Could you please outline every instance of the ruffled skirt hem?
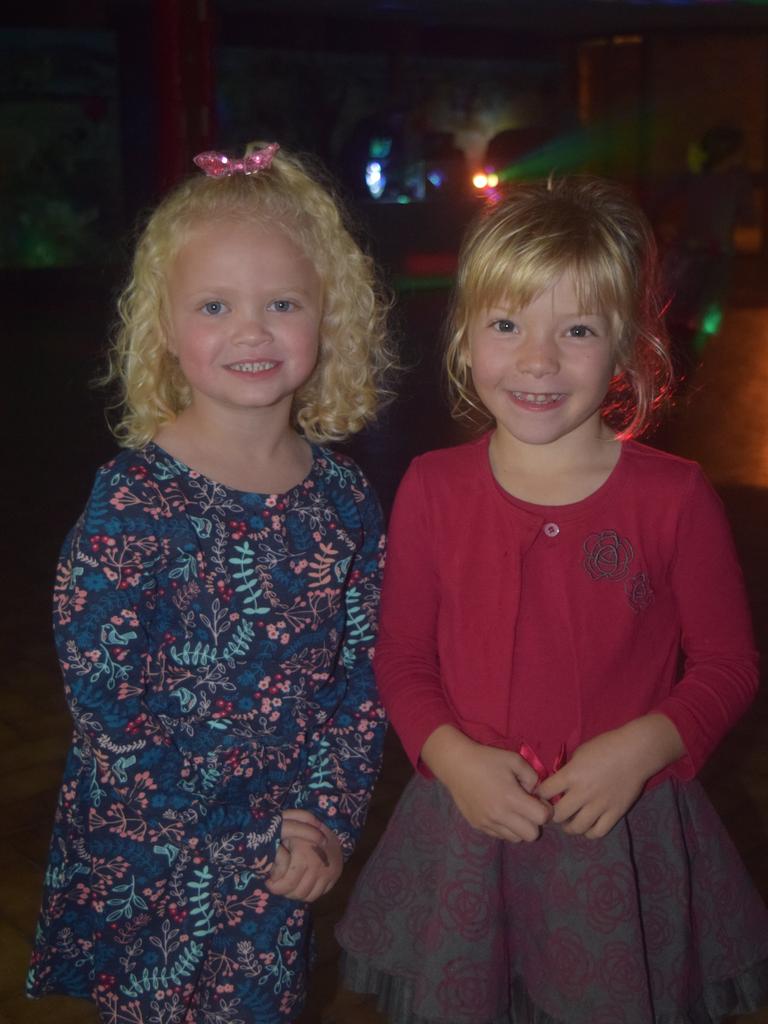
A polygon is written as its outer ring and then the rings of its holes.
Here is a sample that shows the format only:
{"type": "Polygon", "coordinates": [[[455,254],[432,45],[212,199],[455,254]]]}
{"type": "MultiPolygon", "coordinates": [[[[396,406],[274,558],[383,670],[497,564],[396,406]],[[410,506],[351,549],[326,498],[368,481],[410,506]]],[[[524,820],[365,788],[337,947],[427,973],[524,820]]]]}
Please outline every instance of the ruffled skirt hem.
{"type": "MultiPolygon", "coordinates": [[[[719,1024],[724,1018],[754,1012],[768,999],[768,960],[764,960],[746,970],[738,977],[709,983],[694,1005],[678,1012],[654,1017],[653,1024],[719,1024]]],[[[343,982],[346,988],[354,993],[375,995],[376,1009],[387,1017],[391,1024],[454,1024],[448,1019],[421,1016],[413,1010],[414,982],[408,978],[395,976],[355,957],[343,953],[341,965],[343,982]]],[[[511,986],[509,1011],[492,1019],[477,1020],[472,1024],[568,1024],[538,1007],[531,1000],[521,979],[515,979],[511,986]]]]}

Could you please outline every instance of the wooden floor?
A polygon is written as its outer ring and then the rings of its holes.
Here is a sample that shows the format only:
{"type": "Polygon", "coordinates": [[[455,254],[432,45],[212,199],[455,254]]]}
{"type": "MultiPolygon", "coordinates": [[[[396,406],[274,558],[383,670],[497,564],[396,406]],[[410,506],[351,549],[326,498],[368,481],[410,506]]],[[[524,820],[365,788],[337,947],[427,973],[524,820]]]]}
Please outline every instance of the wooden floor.
{"type": "MultiPolygon", "coordinates": [[[[49,634],[48,596],[50,572],[16,552],[4,588],[7,599],[1,627],[6,671],[0,690],[0,1020],[4,1024],[93,1024],[97,1016],[87,1004],[65,999],[27,1000],[22,991],[30,940],[38,905],[52,813],[70,729],[49,634]]],[[[702,366],[674,420],[661,440],[665,447],[700,460],[719,487],[728,508],[744,562],[761,648],[768,645],[768,309],[743,307],[729,310],[721,335],[706,350],[702,366]]],[[[768,697],[766,693],[709,765],[704,780],[764,897],[768,894],[768,697]]],[[[391,737],[384,773],[378,788],[365,837],[341,884],[317,907],[320,955],[311,1002],[301,1024],[333,1019],[338,1024],[373,1024],[381,1019],[365,1000],[336,991],[336,948],[331,934],[355,875],[382,830],[409,771],[395,740],[391,737]]],[[[29,520],[15,518],[16,530],[27,530],[18,544],[41,545],[46,555],[53,542],[44,531],[56,529],[55,546],[67,524],[60,522],[58,495],[50,493],[39,499],[48,506],[36,509],[29,520]]],[[[768,1024],[768,1011],[742,1020],[768,1024]]],[[[6,493],[1,504],[10,513],[12,501],[6,493]]]]}

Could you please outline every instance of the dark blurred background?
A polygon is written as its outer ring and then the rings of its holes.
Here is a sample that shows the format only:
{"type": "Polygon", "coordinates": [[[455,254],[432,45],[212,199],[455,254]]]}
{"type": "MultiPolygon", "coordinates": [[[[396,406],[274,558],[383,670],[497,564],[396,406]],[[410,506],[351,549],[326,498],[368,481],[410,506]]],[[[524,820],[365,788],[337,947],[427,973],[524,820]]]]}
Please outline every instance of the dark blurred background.
{"type": "MultiPolygon", "coordinates": [[[[648,212],[659,236],[676,358],[684,379],[675,411],[650,442],[700,460],[721,490],[744,561],[760,645],[768,647],[766,620],[768,441],[768,348],[766,160],[768,156],[768,8],[764,0],[421,0],[61,0],[54,2],[6,4],[0,16],[0,282],[4,365],[5,479],[0,495],[5,545],[0,712],[0,1022],[94,1020],[90,1010],[65,1001],[28,1003],[20,990],[46,854],[51,816],[69,729],[49,633],[49,594],[57,548],[87,497],[94,469],[114,452],[101,394],[90,385],[101,368],[117,290],[125,277],[135,222],[166,188],[191,170],[191,156],[210,147],[241,153],[248,140],[268,140],[317,155],[332,172],[397,301],[393,323],[407,370],[397,385],[398,398],[378,424],[350,446],[389,507],[397,482],[413,454],[458,439],[442,398],[439,364],[440,337],[462,228],[484,199],[502,183],[551,173],[593,172],[622,180],[648,212]]],[[[706,782],[764,894],[768,892],[768,761],[764,699],[710,767],[706,782]]],[[[393,740],[362,850],[333,899],[321,908],[321,968],[307,1021],[331,1010],[338,1022],[373,1021],[372,1009],[335,995],[333,924],[355,871],[381,831],[407,771],[393,740]]]]}
{"type": "MultiPolygon", "coordinates": [[[[463,225],[497,181],[582,170],[609,175],[626,183],[648,210],[667,249],[671,290],[691,268],[710,285],[678,288],[682,363],[719,328],[726,288],[739,261],[739,280],[759,281],[763,272],[768,208],[765,198],[768,143],[768,9],[763,2],[595,0],[167,0],[34,1],[5,6],[0,22],[0,283],[14,377],[10,402],[13,469],[45,481],[44,490],[71,518],[83,503],[93,462],[112,451],[101,408],[86,383],[97,372],[137,219],[167,187],[191,170],[191,155],[211,146],[239,153],[248,140],[265,139],[317,155],[334,174],[389,282],[399,296],[404,360],[411,367],[431,362],[463,225]],[[686,236],[705,221],[697,257],[686,250],[686,236]],[[711,158],[704,149],[713,132],[720,132],[720,152],[711,158]],[[418,327],[407,321],[414,302],[418,327]]],[[[433,445],[448,423],[436,392],[412,403],[419,436],[406,441],[380,485],[385,504],[412,448],[433,445]]],[[[41,526],[41,567],[51,560],[44,518],[41,526]]],[[[18,501],[8,496],[2,502],[12,516],[20,515],[18,501]]]]}

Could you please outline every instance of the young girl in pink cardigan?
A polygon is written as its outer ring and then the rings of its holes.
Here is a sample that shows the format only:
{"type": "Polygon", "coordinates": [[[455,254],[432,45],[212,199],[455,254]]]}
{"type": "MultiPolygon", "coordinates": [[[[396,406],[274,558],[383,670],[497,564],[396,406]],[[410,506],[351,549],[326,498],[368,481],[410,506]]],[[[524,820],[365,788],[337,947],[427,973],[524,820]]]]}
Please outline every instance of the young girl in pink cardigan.
{"type": "Polygon", "coordinates": [[[669,359],[655,291],[655,246],[643,215],[616,185],[595,179],[574,179],[515,186],[476,220],[463,245],[447,360],[456,413],[474,413],[489,429],[477,441],[415,459],[403,480],[392,517],[376,669],[382,697],[416,771],[338,929],[349,988],[378,993],[379,1005],[397,1024],[699,1024],[754,1009],[768,994],[768,915],[695,776],[718,742],[749,706],[757,685],[756,658],[742,580],[722,506],[697,465],[635,442],[669,389],[669,359]]]}

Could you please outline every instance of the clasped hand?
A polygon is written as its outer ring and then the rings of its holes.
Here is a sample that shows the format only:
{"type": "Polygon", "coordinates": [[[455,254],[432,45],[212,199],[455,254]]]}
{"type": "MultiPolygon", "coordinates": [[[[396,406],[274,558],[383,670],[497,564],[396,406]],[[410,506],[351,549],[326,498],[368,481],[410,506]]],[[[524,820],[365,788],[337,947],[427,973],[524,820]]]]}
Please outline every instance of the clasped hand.
{"type": "Polygon", "coordinates": [[[421,758],[447,787],[457,807],[469,824],[490,836],[512,842],[534,841],[548,821],[560,825],[567,834],[599,838],[605,836],[637,800],[647,780],[686,752],[679,734],[671,721],[662,714],[648,714],[590,740],[578,747],[563,767],[540,783],[536,772],[521,755],[476,743],[451,726],[440,726],[424,745],[421,758]]]}
{"type": "Polygon", "coordinates": [[[427,740],[422,751],[422,758],[449,791],[458,809],[470,825],[492,837],[511,842],[532,841],[539,836],[541,827],[552,817],[552,807],[531,793],[539,780],[536,772],[519,754],[476,743],[451,726],[442,726],[427,740]]]}
{"type": "Polygon", "coordinates": [[[558,795],[559,799],[554,805],[553,822],[561,825],[566,834],[598,838],[604,837],[635,803],[648,779],[684,754],[685,750],[679,734],[670,720],[661,714],[650,714],[634,720],[617,729],[602,733],[578,747],[565,765],[536,788],[537,795],[548,802],[558,795]]]}
{"type": "Polygon", "coordinates": [[[306,902],[313,902],[330,890],[340,876],[343,865],[341,846],[334,833],[308,811],[292,809],[282,811],[281,841],[266,887],[271,893],[306,902]]]}

